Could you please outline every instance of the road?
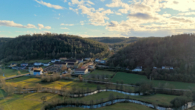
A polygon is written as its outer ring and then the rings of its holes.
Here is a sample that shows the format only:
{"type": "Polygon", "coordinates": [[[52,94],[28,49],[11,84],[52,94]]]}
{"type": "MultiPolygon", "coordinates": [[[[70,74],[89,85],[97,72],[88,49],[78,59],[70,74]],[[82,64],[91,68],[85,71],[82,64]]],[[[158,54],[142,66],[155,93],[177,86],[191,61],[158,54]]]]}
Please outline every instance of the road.
{"type": "Polygon", "coordinates": [[[25,74],[20,75],[9,77],[5,78],[5,80],[12,79],[24,76],[29,75],[29,73],[27,73],[25,74]]]}

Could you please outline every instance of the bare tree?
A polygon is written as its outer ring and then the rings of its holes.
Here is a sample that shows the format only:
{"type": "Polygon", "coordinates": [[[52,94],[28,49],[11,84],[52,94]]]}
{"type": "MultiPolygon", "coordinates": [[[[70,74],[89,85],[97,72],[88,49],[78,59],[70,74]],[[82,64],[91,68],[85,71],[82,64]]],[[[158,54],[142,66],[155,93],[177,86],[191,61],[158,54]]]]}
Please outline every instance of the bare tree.
{"type": "Polygon", "coordinates": [[[46,101],[47,99],[47,96],[42,96],[41,99],[43,101],[43,105],[46,101]]]}

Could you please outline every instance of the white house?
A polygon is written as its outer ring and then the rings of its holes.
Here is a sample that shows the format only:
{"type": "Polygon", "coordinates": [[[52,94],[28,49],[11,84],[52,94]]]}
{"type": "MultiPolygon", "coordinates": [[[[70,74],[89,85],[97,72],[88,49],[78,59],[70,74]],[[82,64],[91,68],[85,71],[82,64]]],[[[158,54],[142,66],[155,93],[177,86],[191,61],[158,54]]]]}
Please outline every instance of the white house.
{"type": "Polygon", "coordinates": [[[173,67],[167,66],[162,66],[162,69],[167,70],[173,70],[173,67]]]}
{"type": "Polygon", "coordinates": [[[99,63],[101,61],[99,59],[95,59],[95,62],[99,63]]]}
{"type": "Polygon", "coordinates": [[[142,66],[137,66],[136,68],[131,71],[135,72],[141,72],[142,70],[142,66]]]}
{"type": "Polygon", "coordinates": [[[35,66],[41,66],[43,64],[39,62],[35,62],[34,65],[35,66]]]}
{"type": "Polygon", "coordinates": [[[76,69],[74,73],[75,74],[79,75],[83,75],[88,73],[88,68],[86,69],[76,69]]]}
{"type": "Polygon", "coordinates": [[[54,63],[56,62],[56,59],[52,59],[51,62],[54,63]]]}
{"type": "Polygon", "coordinates": [[[84,58],[84,60],[90,60],[92,58],[84,58]]]}
{"type": "Polygon", "coordinates": [[[104,64],[106,63],[106,60],[100,60],[99,63],[104,64]]]}
{"type": "Polygon", "coordinates": [[[60,62],[62,60],[58,59],[55,59],[56,62],[60,62]]]}
{"type": "Polygon", "coordinates": [[[44,63],[43,66],[49,66],[51,64],[49,63],[44,63]]]}

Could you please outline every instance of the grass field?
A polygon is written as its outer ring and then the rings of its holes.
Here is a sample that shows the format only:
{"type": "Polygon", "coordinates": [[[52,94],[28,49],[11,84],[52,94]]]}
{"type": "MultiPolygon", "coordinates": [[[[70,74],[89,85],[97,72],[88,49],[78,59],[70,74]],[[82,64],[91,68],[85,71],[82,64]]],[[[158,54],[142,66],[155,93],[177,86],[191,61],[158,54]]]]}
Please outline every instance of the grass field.
{"type": "MultiPolygon", "coordinates": [[[[142,105],[131,103],[118,103],[111,106],[108,106],[100,108],[94,109],[92,110],[155,110],[153,109],[142,105]]],[[[79,108],[63,108],[61,109],[59,110],[87,110],[89,109],[79,108]]]]}
{"type": "Polygon", "coordinates": [[[1,100],[0,101],[0,108],[3,108],[3,110],[40,110],[43,105],[43,104],[40,98],[43,96],[47,96],[47,101],[49,101],[55,98],[60,98],[60,96],[54,94],[46,93],[35,93],[31,94],[28,94],[23,97],[23,95],[14,95],[11,97],[6,97],[5,99],[1,100]]]}
{"type": "MultiPolygon", "coordinates": [[[[179,96],[170,95],[160,94],[154,94],[156,95],[146,96],[128,96],[132,99],[138,100],[151,103],[165,106],[171,106],[171,102],[170,104],[171,100],[172,100],[177,97],[179,96]]],[[[126,95],[120,93],[112,92],[103,92],[89,96],[84,97],[82,98],[78,98],[78,100],[80,99],[84,101],[88,100],[86,101],[88,101],[96,99],[101,100],[99,99],[104,98],[104,101],[107,101],[110,94],[113,93],[116,98],[117,94],[118,96],[125,97],[126,95]]]]}
{"type": "Polygon", "coordinates": [[[0,90],[0,97],[4,97],[5,96],[5,92],[1,89],[0,90]]]}
{"type": "Polygon", "coordinates": [[[51,59],[49,60],[44,60],[39,59],[35,60],[31,60],[17,61],[10,61],[5,64],[9,64],[9,65],[14,62],[15,63],[19,64],[22,63],[32,63],[36,62],[47,63],[51,61],[51,59]]]}
{"type": "MultiPolygon", "coordinates": [[[[3,76],[3,73],[5,77],[9,77],[17,75],[18,71],[19,70],[7,69],[2,69],[2,72],[0,72],[0,76],[3,76]]],[[[20,70],[21,74],[24,74],[29,72],[25,70],[20,70]]]]}
{"type": "Polygon", "coordinates": [[[102,70],[96,70],[88,74],[84,75],[84,78],[86,78],[90,75],[94,74],[95,75],[108,75],[110,77],[115,74],[115,72],[102,70]]]}
{"type": "MultiPolygon", "coordinates": [[[[114,82],[119,81],[123,81],[125,83],[130,84],[134,84],[138,82],[145,81],[149,81],[146,76],[134,74],[126,73],[122,72],[118,72],[111,81],[114,82]]],[[[161,83],[165,83],[173,85],[175,89],[189,89],[191,87],[195,87],[195,83],[191,83],[179,82],[172,81],[156,80],[152,80],[153,84],[156,86],[158,86],[160,82],[161,83]]]]}
{"type": "MultiPolygon", "coordinates": [[[[69,81],[65,80],[61,80],[49,83],[43,83],[42,84],[41,79],[37,78],[31,78],[27,76],[23,76],[25,77],[16,78],[11,80],[7,80],[6,82],[16,86],[19,84],[24,85],[22,86],[27,85],[30,87],[36,87],[34,86],[38,83],[45,87],[49,87],[52,88],[53,86],[57,89],[61,89],[61,87],[66,85],[67,87],[67,89],[71,89],[72,87],[87,88],[87,87],[91,89],[95,89],[94,90],[98,87],[97,86],[96,84],[85,83],[83,82],[69,81]]],[[[101,85],[99,86],[103,86],[105,85],[101,85]]]]}

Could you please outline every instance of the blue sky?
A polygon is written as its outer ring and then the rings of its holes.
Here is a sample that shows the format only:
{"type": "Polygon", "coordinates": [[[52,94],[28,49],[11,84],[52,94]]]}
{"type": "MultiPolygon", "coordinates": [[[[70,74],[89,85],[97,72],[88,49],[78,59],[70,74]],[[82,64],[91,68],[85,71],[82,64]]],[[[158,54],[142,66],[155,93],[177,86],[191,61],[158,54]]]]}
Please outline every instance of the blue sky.
{"type": "Polygon", "coordinates": [[[0,37],[17,37],[18,35],[38,33],[48,33],[69,34],[78,35],[84,37],[102,37],[106,36],[113,37],[125,37],[136,36],[140,37],[157,36],[165,36],[174,34],[189,33],[195,33],[195,1],[193,0],[130,0],[0,0],[0,37]]]}

